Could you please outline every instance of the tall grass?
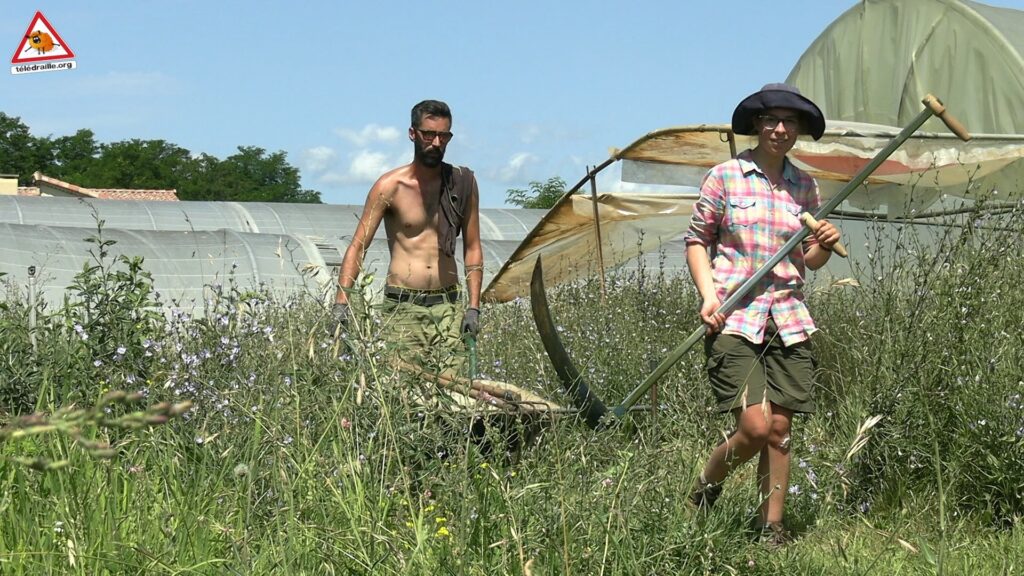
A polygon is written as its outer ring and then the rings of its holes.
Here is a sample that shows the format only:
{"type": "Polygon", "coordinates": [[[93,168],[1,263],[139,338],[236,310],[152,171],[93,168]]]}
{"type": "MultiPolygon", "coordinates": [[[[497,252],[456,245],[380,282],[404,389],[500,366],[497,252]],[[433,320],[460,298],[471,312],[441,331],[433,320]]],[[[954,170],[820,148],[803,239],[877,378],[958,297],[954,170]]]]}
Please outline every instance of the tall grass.
{"type": "MultiPolygon", "coordinates": [[[[360,343],[352,349],[330,338],[323,306],[307,298],[281,300],[255,287],[212,285],[199,313],[164,316],[142,262],[111,257],[99,233],[94,261],[81,272],[64,305],[38,309],[37,348],[30,346],[25,299],[13,290],[0,309],[0,389],[5,431],[0,464],[0,574],[726,574],[1020,573],[1024,508],[1024,394],[1021,326],[1024,320],[1021,214],[1015,211],[1000,222],[1009,232],[979,226],[966,235],[950,234],[937,246],[918,240],[913,228],[879,224],[860,286],[819,286],[809,297],[821,331],[816,337],[819,413],[795,422],[793,474],[786,521],[802,538],[778,552],[753,544],[748,527],[757,506],[753,467],[739,468],[713,512],[700,515],[686,505],[686,492],[711,448],[732,425],[714,412],[699,350],[685,357],[660,383],[652,410],[634,414],[628,425],[594,433],[566,415],[554,422],[514,460],[465,434],[477,421],[466,415],[424,408],[414,401],[414,382],[390,369],[373,317],[359,325],[360,343]],[[192,403],[191,411],[160,426],[117,427],[114,420],[137,409],[104,401],[111,389],[142,393],[141,405],[192,403]],[[27,425],[16,416],[34,413],[52,415],[73,406],[99,416],[46,434],[13,434],[27,425]],[[36,462],[63,462],[59,469],[37,471],[36,462]],[[114,452],[100,457],[88,448],[104,445],[114,452]]],[[[549,298],[564,341],[588,382],[609,403],[618,403],[696,324],[697,298],[688,280],[641,268],[629,274],[609,274],[603,306],[596,278],[550,291],[549,298]]],[[[483,377],[516,383],[567,405],[534,329],[527,301],[484,308],[479,367],[483,377]]]]}

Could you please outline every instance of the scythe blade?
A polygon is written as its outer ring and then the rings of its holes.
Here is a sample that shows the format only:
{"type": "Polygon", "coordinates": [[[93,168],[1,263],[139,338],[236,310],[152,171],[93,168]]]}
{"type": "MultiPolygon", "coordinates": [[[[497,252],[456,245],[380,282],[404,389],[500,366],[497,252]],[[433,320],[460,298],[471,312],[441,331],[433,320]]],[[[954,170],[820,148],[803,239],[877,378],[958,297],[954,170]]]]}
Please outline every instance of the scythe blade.
{"type": "Polygon", "coordinates": [[[564,389],[569,395],[573,404],[580,412],[589,428],[596,430],[602,428],[602,420],[608,411],[604,404],[590,389],[569,357],[559,337],[551,316],[544,287],[541,258],[538,257],[533,271],[530,288],[533,317],[546,352],[553,364],[564,389]]]}

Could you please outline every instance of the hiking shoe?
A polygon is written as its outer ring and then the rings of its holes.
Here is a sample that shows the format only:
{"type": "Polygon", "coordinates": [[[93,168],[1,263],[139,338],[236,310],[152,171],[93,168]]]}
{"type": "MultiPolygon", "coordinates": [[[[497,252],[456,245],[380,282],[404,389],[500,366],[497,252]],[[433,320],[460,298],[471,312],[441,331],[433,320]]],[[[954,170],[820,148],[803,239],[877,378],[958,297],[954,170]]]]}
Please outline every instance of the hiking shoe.
{"type": "Polygon", "coordinates": [[[723,488],[721,483],[716,484],[706,483],[699,483],[699,485],[689,497],[690,502],[695,508],[707,511],[711,510],[716,500],[720,497],[723,488]]]}
{"type": "Polygon", "coordinates": [[[759,543],[771,549],[775,549],[780,548],[794,540],[792,533],[785,529],[781,523],[766,523],[761,529],[758,538],[759,543]]]}

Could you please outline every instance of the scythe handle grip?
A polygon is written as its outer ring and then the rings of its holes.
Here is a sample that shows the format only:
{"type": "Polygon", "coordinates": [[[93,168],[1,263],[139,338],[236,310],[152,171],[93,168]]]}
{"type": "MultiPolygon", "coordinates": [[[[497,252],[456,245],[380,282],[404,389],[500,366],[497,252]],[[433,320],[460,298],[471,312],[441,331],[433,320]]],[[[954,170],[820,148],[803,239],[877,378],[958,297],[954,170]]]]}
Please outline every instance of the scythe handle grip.
{"type": "MultiPolygon", "coordinates": [[[[805,224],[812,231],[817,229],[820,224],[820,222],[813,217],[810,213],[804,212],[800,217],[801,222],[805,224]]],[[[844,245],[840,242],[836,242],[832,247],[832,251],[839,256],[844,258],[848,258],[848,252],[844,245]]]]}
{"type": "Polygon", "coordinates": [[[954,117],[948,112],[942,102],[936,97],[928,93],[921,102],[930,109],[934,115],[940,118],[949,129],[952,132],[963,141],[969,141],[971,137],[966,128],[954,117]]]}

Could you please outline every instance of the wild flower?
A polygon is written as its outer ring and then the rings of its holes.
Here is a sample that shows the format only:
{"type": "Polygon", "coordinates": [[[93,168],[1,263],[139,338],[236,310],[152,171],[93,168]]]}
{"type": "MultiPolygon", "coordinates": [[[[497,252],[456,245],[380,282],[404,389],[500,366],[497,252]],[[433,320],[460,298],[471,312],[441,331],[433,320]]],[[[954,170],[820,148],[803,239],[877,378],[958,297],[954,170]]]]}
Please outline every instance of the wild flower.
{"type": "Polygon", "coordinates": [[[1011,396],[1007,402],[1007,406],[1015,409],[1024,408],[1024,403],[1021,402],[1021,394],[1017,393],[1011,396]]]}

